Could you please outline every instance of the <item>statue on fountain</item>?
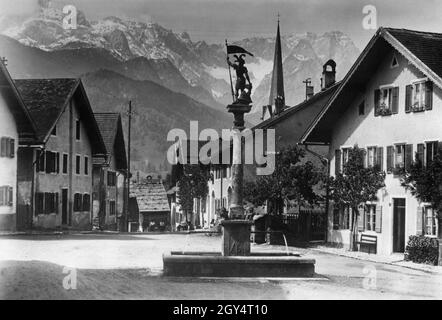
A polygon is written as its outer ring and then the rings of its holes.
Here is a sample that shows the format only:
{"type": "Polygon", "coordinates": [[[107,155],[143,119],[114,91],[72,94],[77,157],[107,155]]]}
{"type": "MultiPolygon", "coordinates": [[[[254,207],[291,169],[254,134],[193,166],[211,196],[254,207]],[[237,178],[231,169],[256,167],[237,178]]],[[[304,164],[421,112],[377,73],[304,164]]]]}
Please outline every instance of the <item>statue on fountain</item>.
{"type": "Polygon", "coordinates": [[[229,66],[233,68],[236,72],[236,77],[237,77],[236,81],[235,90],[235,102],[232,104],[243,104],[248,105],[252,103],[251,96],[252,84],[250,78],[248,74],[248,70],[245,66],[245,59],[244,61],[245,54],[238,55],[233,55],[236,59],[233,64],[227,56],[227,62],[229,66]],[[247,85],[246,80],[248,83],[247,85]]]}

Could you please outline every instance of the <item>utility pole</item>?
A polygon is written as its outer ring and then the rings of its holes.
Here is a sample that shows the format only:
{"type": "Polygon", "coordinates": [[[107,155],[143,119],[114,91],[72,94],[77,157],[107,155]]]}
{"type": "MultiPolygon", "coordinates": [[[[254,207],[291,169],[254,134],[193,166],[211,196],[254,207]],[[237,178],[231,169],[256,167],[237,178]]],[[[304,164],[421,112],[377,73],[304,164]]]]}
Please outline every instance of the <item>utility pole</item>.
{"type": "Polygon", "coordinates": [[[128,115],[128,164],[126,182],[127,180],[127,200],[126,211],[124,221],[125,226],[123,228],[124,232],[128,230],[129,211],[130,191],[130,178],[131,174],[130,169],[130,162],[131,156],[130,158],[131,150],[131,127],[132,107],[132,101],[129,101],[129,107],[127,115],[128,115]]]}

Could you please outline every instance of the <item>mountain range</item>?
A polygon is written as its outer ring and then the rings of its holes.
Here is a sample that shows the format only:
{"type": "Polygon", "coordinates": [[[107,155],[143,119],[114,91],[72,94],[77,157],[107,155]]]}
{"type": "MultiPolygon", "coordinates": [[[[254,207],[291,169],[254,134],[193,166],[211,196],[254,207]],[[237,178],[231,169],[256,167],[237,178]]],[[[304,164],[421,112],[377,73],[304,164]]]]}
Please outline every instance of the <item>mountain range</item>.
{"type": "MultiPolygon", "coordinates": [[[[77,29],[65,30],[62,23],[64,13],[56,8],[43,8],[34,16],[25,18],[0,16],[0,56],[7,56],[9,69],[14,78],[71,77],[82,77],[94,106],[99,111],[121,111],[122,105],[127,104],[128,97],[137,101],[145,114],[134,125],[135,131],[144,136],[134,143],[136,158],[159,162],[164,156],[165,138],[172,125],[187,128],[190,120],[202,120],[201,125],[218,129],[231,127],[231,117],[225,112],[225,105],[231,102],[230,84],[224,44],[210,44],[204,41],[193,41],[187,32],[177,34],[156,23],[126,20],[116,17],[108,17],[98,21],[89,21],[84,13],[78,10],[77,29]],[[111,98],[108,93],[121,98],[111,98]]],[[[304,99],[305,90],[302,81],[310,77],[314,86],[319,90],[323,62],[333,58],[337,63],[337,77],[342,79],[360,52],[349,37],[337,30],[319,35],[312,33],[282,35],[282,45],[286,101],[287,105],[295,105],[304,99]]],[[[247,64],[254,87],[253,98],[255,108],[247,120],[253,124],[258,123],[261,106],[268,103],[275,40],[271,38],[254,37],[235,42],[254,54],[255,58],[247,58],[247,64]]]]}

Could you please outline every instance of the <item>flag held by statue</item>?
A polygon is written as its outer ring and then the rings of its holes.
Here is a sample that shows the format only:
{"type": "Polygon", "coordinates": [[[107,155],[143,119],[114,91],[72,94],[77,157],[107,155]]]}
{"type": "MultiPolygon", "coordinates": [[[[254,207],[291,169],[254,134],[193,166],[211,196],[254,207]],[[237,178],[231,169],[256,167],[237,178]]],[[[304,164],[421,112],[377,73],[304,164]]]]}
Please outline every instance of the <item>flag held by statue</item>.
{"type": "Polygon", "coordinates": [[[254,55],[248,51],[241,47],[236,45],[227,45],[227,54],[247,54],[253,57],[254,55]]]}

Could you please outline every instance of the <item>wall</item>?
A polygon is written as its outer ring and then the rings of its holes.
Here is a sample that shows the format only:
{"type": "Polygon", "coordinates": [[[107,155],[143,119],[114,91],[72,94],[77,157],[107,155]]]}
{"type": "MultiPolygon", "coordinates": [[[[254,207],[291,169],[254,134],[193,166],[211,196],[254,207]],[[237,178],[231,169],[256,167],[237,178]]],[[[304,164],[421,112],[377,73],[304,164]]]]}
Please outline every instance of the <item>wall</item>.
{"type": "MultiPolygon", "coordinates": [[[[400,54],[396,53],[399,64],[395,69],[391,67],[394,52],[392,51],[384,60],[375,75],[367,85],[365,93],[358,99],[351,102],[349,107],[336,124],[333,130],[329,156],[331,160],[331,172],[334,176],[335,166],[335,150],[344,147],[352,147],[356,144],[362,148],[373,146],[384,147],[383,169],[387,167],[386,147],[399,143],[413,144],[413,154],[417,151],[417,143],[422,143],[426,141],[442,141],[442,130],[440,125],[442,121],[442,92],[440,88],[434,87],[433,100],[433,110],[416,113],[405,113],[405,86],[418,79],[424,78],[424,74],[412,65],[400,54]],[[399,92],[399,113],[389,116],[374,117],[374,92],[380,85],[393,84],[400,87],[399,92]],[[358,106],[365,98],[365,115],[359,117],[358,106]]],[[[418,201],[401,187],[399,178],[391,174],[387,174],[386,181],[386,189],[378,192],[379,203],[382,207],[382,233],[368,232],[378,235],[378,251],[383,254],[390,254],[393,250],[393,198],[406,198],[406,222],[405,239],[417,233],[417,209],[419,205],[418,201]]],[[[349,244],[349,231],[333,230],[333,212],[331,206],[329,214],[329,230],[328,237],[329,241],[340,242],[346,246],[349,244]]]]}
{"type": "Polygon", "coordinates": [[[76,141],[75,132],[75,121],[79,117],[77,101],[73,101],[66,109],[57,123],[57,132],[56,136],[50,136],[45,147],[46,151],[60,152],[60,174],[50,173],[50,174],[39,172],[35,174],[35,192],[59,192],[58,213],[34,215],[34,219],[33,223],[35,227],[46,228],[54,228],[62,226],[62,189],[68,189],[68,225],[73,228],[78,229],[89,230],[91,226],[92,200],[92,154],[90,142],[82,119],[80,122],[81,140],[76,141]],[[73,212],[74,193],[87,194],[91,195],[91,210],[87,211],[73,212]],[[64,153],[69,155],[68,164],[68,174],[62,174],[62,159],[64,153]],[[75,173],[75,167],[76,155],[81,155],[80,175],[75,173]],[[88,175],[84,174],[85,156],[89,157],[88,166],[88,175]]]}
{"type": "Polygon", "coordinates": [[[7,137],[15,139],[15,158],[0,157],[0,186],[9,186],[13,188],[13,206],[0,206],[0,230],[14,230],[16,222],[17,176],[17,161],[18,139],[18,133],[15,120],[2,94],[0,94],[0,137],[7,137]]]}

